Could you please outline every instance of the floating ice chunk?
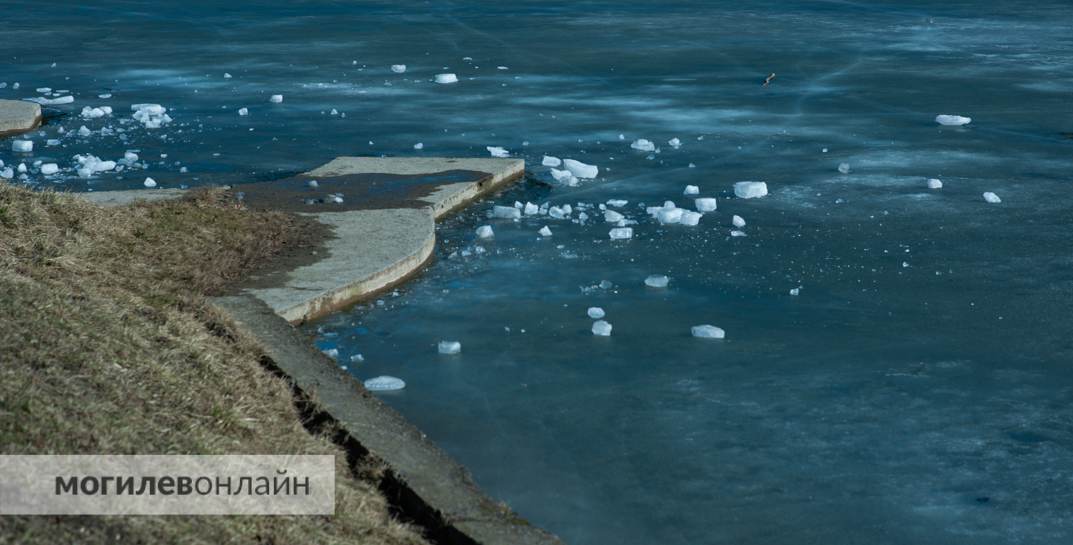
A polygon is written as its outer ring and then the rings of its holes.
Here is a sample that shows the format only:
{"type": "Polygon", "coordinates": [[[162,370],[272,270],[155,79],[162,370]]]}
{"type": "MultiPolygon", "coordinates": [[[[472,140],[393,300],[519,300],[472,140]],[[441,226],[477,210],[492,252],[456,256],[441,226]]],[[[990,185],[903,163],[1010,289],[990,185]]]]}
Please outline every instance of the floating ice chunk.
{"type": "Polygon", "coordinates": [[[237,110],[238,115],[243,116],[247,116],[249,112],[248,108],[244,107],[237,110]]]}
{"type": "Polygon", "coordinates": [[[521,217],[521,211],[515,207],[509,206],[500,206],[496,205],[493,209],[493,217],[505,219],[516,219],[521,217]]]}
{"type": "Polygon", "coordinates": [[[716,339],[721,339],[725,338],[725,333],[723,329],[712,325],[705,324],[694,326],[691,329],[692,336],[697,338],[716,339]]]}
{"type": "Polygon", "coordinates": [[[231,79],[232,77],[233,76],[229,73],[227,73],[225,72],[223,76],[226,79],[231,79]]]}
{"type": "Polygon", "coordinates": [[[628,200],[614,199],[610,199],[605,203],[609,206],[620,208],[628,204],[628,200]]]}
{"type": "Polygon", "coordinates": [[[847,174],[851,171],[849,163],[843,162],[838,165],[838,171],[842,174],[847,174]]]}
{"type": "Polygon", "coordinates": [[[479,238],[486,239],[494,237],[494,231],[490,225],[484,225],[477,228],[476,233],[479,238]]]}
{"type": "Polygon", "coordinates": [[[669,282],[669,278],[665,275],[649,275],[644,281],[645,285],[650,287],[657,288],[663,288],[667,287],[669,282]]]}
{"type": "Polygon", "coordinates": [[[57,146],[61,144],[61,141],[58,139],[47,139],[46,141],[46,145],[49,146],[57,146]]]}
{"type": "Polygon", "coordinates": [[[927,187],[930,189],[942,189],[943,185],[942,181],[938,179],[933,178],[927,180],[927,187]]]}
{"type": "Polygon", "coordinates": [[[549,227],[545,225],[545,226],[541,228],[538,232],[542,237],[548,237],[552,236],[552,233],[549,227]]]}
{"type": "Polygon", "coordinates": [[[92,132],[89,128],[83,125],[78,129],[77,133],[79,136],[86,137],[91,136],[92,132]]]}
{"type": "Polygon", "coordinates": [[[148,176],[143,183],[143,185],[147,188],[153,188],[157,187],[157,182],[148,176]]]}
{"type": "Polygon", "coordinates": [[[673,224],[678,223],[681,221],[683,214],[683,209],[677,208],[662,208],[657,211],[656,216],[658,220],[661,224],[673,224]]]}
{"type": "Polygon", "coordinates": [[[800,292],[800,287],[794,287],[796,288],[792,288],[789,290],[789,294],[793,296],[798,296],[800,292]]]}
{"type": "Polygon", "coordinates": [[[39,97],[26,99],[26,100],[37,103],[41,105],[56,105],[69,104],[74,102],[74,96],[63,96],[56,98],[51,98],[39,97]]]}
{"type": "Polygon", "coordinates": [[[415,144],[414,143],[413,148],[416,150],[421,150],[424,148],[424,144],[420,142],[415,144]]]}
{"type": "Polygon", "coordinates": [[[588,317],[595,320],[599,320],[605,316],[604,310],[600,307],[589,307],[587,311],[588,317]]]}
{"type": "Polygon", "coordinates": [[[398,74],[405,73],[408,67],[404,64],[392,64],[391,67],[391,71],[398,74]]]}
{"type": "Polygon", "coordinates": [[[593,335],[598,336],[610,336],[613,328],[611,324],[603,320],[599,320],[594,322],[591,329],[593,335]]]}
{"type": "Polygon", "coordinates": [[[573,175],[581,179],[592,179],[597,177],[599,170],[597,166],[587,164],[571,159],[565,159],[563,162],[563,166],[573,175]]]}
{"type": "Polygon", "coordinates": [[[339,350],[336,348],[331,348],[322,351],[323,354],[332,359],[338,359],[339,354],[339,350]]]}
{"type": "Polygon", "coordinates": [[[405,388],[405,382],[401,379],[390,376],[378,376],[364,381],[364,387],[370,391],[393,391],[405,388]]]}
{"type": "Polygon", "coordinates": [[[359,363],[364,361],[364,358],[362,354],[355,354],[350,356],[349,360],[353,363],[359,363]]]}
{"type": "Polygon", "coordinates": [[[442,73],[435,75],[435,82],[439,84],[446,84],[457,83],[458,79],[455,73],[442,73]]]}
{"type": "Polygon", "coordinates": [[[504,158],[509,157],[509,151],[504,148],[500,147],[492,146],[485,147],[492,157],[500,158],[504,158]]]}
{"type": "Polygon", "coordinates": [[[116,166],[116,161],[102,161],[97,156],[88,155],[75,155],[74,157],[79,166],[77,168],[77,173],[80,177],[85,178],[92,177],[95,173],[114,170],[116,166]]]}
{"type": "Polygon", "coordinates": [[[686,226],[694,226],[698,225],[701,218],[703,214],[696,212],[685,210],[683,210],[681,216],[679,223],[686,226]]]}
{"type": "Polygon", "coordinates": [[[618,212],[611,210],[604,210],[604,216],[605,222],[612,223],[617,223],[624,219],[624,215],[618,212]]]}
{"type": "Polygon", "coordinates": [[[637,150],[646,152],[650,152],[655,150],[655,146],[653,142],[642,138],[643,139],[638,139],[631,143],[630,147],[637,150]]]}
{"type": "Polygon", "coordinates": [[[748,181],[734,183],[734,192],[737,197],[745,199],[762,197],[768,195],[768,190],[766,182],[748,181]]]}
{"type": "Polygon", "coordinates": [[[101,107],[90,107],[88,106],[83,108],[80,115],[85,119],[95,119],[103,117],[112,113],[112,108],[107,106],[101,107]]]}
{"type": "Polygon", "coordinates": [[[694,185],[687,185],[683,191],[683,195],[697,195],[700,191],[698,186],[694,185]]]}
{"type": "Polygon", "coordinates": [[[563,183],[569,186],[575,186],[579,184],[577,177],[572,174],[569,170],[562,170],[551,168],[550,171],[554,179],[558,182],[563,183]]]}
{"type": "Polygon", "coordinates": [[[56,163],[48,163],[41,165],[40,170],[41,174],[45,175],[49,175],[57,173],[60,169],[56,163]]]}
{"type": "Polygon", "coordinates": [[[679,138],[675,137],[668,141],[668,146],[669,144],[672,148],[676,149],[680,148],[681,144],[681,142],[679,138]]]}
{"type": "Polygon", "coordinates": [[[15,174],[12,168],[8,167],[0,171],[0,178],[8,179],[12,179],[15,174]]]}
{"type": "Polygon", "coordinates": [[[172,118],[166,113],[167,109],[158,104],[153,104],[144,103],[140,104],[133,104],[131,108],[133,112],[132,117],[137,121],[143,124],[145,128],[159,128],[163,125],[171,122],[172,118]]]}
{"type": "Polygon", "coordinates": [[[272,103],[278,104],[283,102],[283,95],[281,94],[272,94],[269,100],[271,104],[272,103]]]}
{"type": "Polygon", "coordinates": [[[562,160],[558,158],[553,156],[548,156],[543,156],[542,164],[543,166],[556,167],[561,166],[562,160]]]}
{"type": "Polygon", "coordinates": [[[747,236],[745,232],[738,230],[732,230],[730,233],[731,237],[743,237],[747,236]]]}
{"type": "Polygon", "coordinates": [[[717,198],[698,198],[694,201],[696,210],[700,212],[709,212],[717,210],[717,198]]]}
{"type": "Polygon", "coordinates": [[[998,195],[993,192],[983,192],[983,197],[986,202],[994,204],[1001,203],[1001,200],[998,195]]]}
{"type": "Polygon", "coordinates": [[[32,152],[34,144],[32,140],[13,140],[11,146],[12,151],[15,152],[27,153],[32,152]]]}
{"type": "Polygon", "coordinates": [[[629,227],[621,227],[617,228],[614,228],[609,231],[609,236],[611,240],[620,240],[631,239],[633,235],[633,230],[629,227]]]}
{"type": "Polygon", "coordinates": [[[438,352],[441,354],[457,354],[461,352],[461,343],[458,341],[453,341],[441,340],[438,344],[438,352]]]}
{"type": "Polygon", "coordinates": [[[732,225],[738,228],[742,228],[746,225],[746,221],[742,217],[738,215],[732,215],[732,225]]]}
{"type": "Polygon", "coordinates": [[[936,116],[935,120],[938,124],[946,126],[959,126],[968,124],[971,122],[971,118],[958,115],[952,115],[942,114],[936,116]]]}
{"type": "Polygon", "coordinates": [[[25,173],[28,171],[27,167],[24,163],[20,163],[16,169],[18,173],[25,173]]]}
{"type": "Polygon", "coordinates": [[[530,202],[527,202],[524,207],[523,212],[526,215],[535,215],[539,214],[540,209],[537,205],[530,202]]]}

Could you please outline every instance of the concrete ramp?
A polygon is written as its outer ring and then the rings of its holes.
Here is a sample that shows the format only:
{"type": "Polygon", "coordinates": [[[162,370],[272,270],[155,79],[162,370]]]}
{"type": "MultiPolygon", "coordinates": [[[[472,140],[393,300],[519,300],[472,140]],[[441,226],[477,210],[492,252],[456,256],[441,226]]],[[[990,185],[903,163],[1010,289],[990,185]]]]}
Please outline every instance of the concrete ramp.
{"type": "Polygon", "coordinates": [[[13,135],[32,130],[38,127],[42,121],[42,111],[40,105],[32,102],[17,100],[0,100],[0,137],[13,135]]]}

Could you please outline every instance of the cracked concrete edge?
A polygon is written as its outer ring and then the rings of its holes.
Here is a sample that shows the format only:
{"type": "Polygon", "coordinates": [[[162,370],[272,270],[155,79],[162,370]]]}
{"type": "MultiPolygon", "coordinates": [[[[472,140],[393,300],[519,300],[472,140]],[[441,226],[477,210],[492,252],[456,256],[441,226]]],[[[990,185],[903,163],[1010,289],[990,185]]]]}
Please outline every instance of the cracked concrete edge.
{"type": "Polygon", "coordinates": [[[0,137],[11,136],[34,130],[40,126],[43,121],[43,116],[41,106],[33,102],[18,100],[0,100],[0,137]]]}
{"type": "Polygon", "coordinates": [[[466,469],[451,458],[402,416],[372,395],[354,378],[313,347],[309,340],[262,301],[250,295],[215,297],[210,302],[221,313],[253,337],[267,357],[302,391],[311,396],[355,439],[373,455],[389,466],[399,480],[439,515],[442,520],[475,541],[487,545],[553,545],[562,543],[557,537],[527,522],[484,494],[475,484],[466,469]]]}

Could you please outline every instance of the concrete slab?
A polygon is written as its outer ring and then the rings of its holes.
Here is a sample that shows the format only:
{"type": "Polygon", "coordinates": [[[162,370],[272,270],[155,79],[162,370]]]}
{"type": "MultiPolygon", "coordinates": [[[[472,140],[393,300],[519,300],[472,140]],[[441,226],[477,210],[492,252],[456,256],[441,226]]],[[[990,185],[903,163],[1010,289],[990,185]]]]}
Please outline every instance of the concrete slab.
{"type": "Polygon", "coordinates": [[[180,198],[188,192],[178,189],[162,189],[127,190],[123,191],[100,191],[79,193],[75,194],[81,198],[105,206],[121,206],[140,201],[150,202],[180,198]]]}
{"type": "Polygon", "coordinates": [[[268,306],[255,298],[244,295],[214,298],[213,305],[240,327],[254,336],[261,349],[276,367],[292,380],[300,391],[312,397],[366,450],[389,465],[401,483],[411,491],[446,524],[461,532],[473,541],[486,545],[561,545],[559,539],[509,512],[478,489],[467,471],[400,415],[364,389],[359,382],[318,351],[301,335],[268,306]]]}
{"type": "Polygon", "coordinates": [[[42,113],[40,105],[32,102],[16,100],[0,100],[0,137],[12,135],[32,130],[39,126],[42,121],[42,113]]]}

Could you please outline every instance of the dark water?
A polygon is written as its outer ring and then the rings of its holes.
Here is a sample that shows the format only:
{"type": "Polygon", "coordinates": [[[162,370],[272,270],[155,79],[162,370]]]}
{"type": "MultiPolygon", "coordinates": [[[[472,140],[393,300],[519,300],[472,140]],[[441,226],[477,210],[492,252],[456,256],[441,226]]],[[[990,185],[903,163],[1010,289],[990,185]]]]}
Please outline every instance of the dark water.
{"type": "Polygon", "coordinates": [[[256,5],[3,3],[1,98],[38,96],[36,87],[71,90],[76,104],[51,108],[58,115],[36,139],[35,154],[21,157],[0,144],[0,160],[55,162],[69,170],[75,153],[114,159],[135,148],[147,167],[85,181],[68,170],[50,180],[30,170],[28,183],[84,188],[139,187],[147,174],[165,186],[264,179],[305,170],[341,154],[486,155],[485,146],[502,146],[527,161],[533,176],[550,181],[543,154],[598,164],[600,177],[573,187],[522,184],[494,200],[574,205],[624,199],[635,238],[613,243],[597,210],[585,224],[545,217],[489,221],[486,202],[440,226],[438,261],[396,295],[323,321],[318,341],[361,379],[384,374],[405,378],[407,389],[382,396],[472,470],[478,483],[526,517],[575,543],[760,543],[1049,544],[1073,542],[1073,304],[1071,173],[1073,165],[1073,6],[1064,2],[998,5],[983,2],[451,3],[276,2],[256,5]],[[696,227],[660,226],[640,209],[670,200],[692,210],[687,183],[720,202],[696,227]],[[166,105],[174,121],[159,130],[121,122],[140,101],[166,105]],[[772,193],[760,200],[733,199],[730,187],[738,180],[766,180],[772,193]],[[602,306],[615,329],[609,339],[591,335],[587,306],[602,306]],[[44,141],[82,126],[125,128],[123,135],[63,136],[59,147],[44,141]],[[689,327],[709,323],[727,330],[724,341],[693,339],[689,327]],[[113,105],[115,115],[92,121],[74,120],[82,106],[113,105]],[[967,127],[939,127],[935,114],[972,116],[967,127]],[[439,356],[437,341],[461,340],[461,355],[439,356]],[[672,278],[664,291],[642,285],[650,273],[672,278]],[[733,214],[746,218],[745,237],[729,237],[733,214]],[[655,141],[659,154],[629,149],[637,137],[655,141]],[[493,241],[478,241],[473,230],[486,223],[496,229],[493,241]],[[457,85],[430,82],[440,72],[458,73],[457,85]],[[927,178],[941,178],[943,190],[927,190],[927,178]],[[983,202],[985,190],[1001,196],[1000,205],[983,202]]]}

